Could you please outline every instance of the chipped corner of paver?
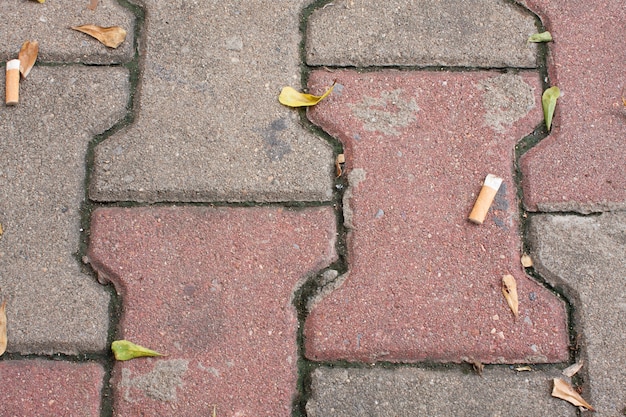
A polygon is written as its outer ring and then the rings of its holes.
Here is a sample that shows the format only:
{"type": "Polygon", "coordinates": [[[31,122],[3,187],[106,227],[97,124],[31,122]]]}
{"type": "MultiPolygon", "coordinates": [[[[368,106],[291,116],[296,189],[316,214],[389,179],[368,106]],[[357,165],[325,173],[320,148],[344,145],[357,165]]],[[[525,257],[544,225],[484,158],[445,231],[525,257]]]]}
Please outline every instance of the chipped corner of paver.
{"type": "Polygon", "coordinates": [[[339,288],[349,278],[349,272],[340,275],[337,271],[332,269],[323,272],[320,276],[319,283],[320,288],[319,291],[307,300],[306,308],[309,313],[327,296],[339,288]]]}

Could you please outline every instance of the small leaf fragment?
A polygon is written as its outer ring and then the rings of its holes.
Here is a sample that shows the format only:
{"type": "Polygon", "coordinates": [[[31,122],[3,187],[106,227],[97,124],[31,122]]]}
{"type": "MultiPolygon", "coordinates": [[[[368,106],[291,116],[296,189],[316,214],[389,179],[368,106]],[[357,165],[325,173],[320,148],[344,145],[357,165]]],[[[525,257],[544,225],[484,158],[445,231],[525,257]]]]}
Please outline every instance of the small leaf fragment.
{"type": "Polygon", "coordinates": [[[557,100],[560,96],[560,90],[557,86],[553,86],[544,91],[542,98],[542,103],[544,118],[548,132],[550,130],[553,116],[555,109],[557,100]]]}
{"type": "Polygon", "coordinates": [[[142,346],[138,345],[126,340],[119,340],[112,343],[111,348],[115,356],[116,360],[123,361],[132,359],[140,357],[146,357],[163,356],[163,355],[155,351],[146,348],[142,346]]]}
{"type": "Polygon", "coordinates": [[[584,363],[582,360],[581,361],[569,366],[562,371],[562,374],[566,376],[571,378],[574,375],[581,369],[584,363]]]}
{"type": "Polygon", "coordinates": [[[279,102],[285,106],[294,107],[300,107],[311,106],[315,105],[328,96],[332,91],[336,83],[332,83],[334,84],[321,96],[317,96],[309,94],[301,93],[289,86],[283,88],[279,96],[279,102]]]}
{"type": "Polygon", "coordinates": [[[70,28],[74,30],[85,33],[95,38],[107,47],[116,48],[124,41],[127,33],[126,30],[118,26],[104,27],[89,24],[70,28]]]}
{"type": "Polygon", "coordinates": [[[46,1],[44,0],[35,0],[40,3],[44,3],[46,1]]]}
{"type": "Polygon", "coordinates": [[[38,55],[39,46],[37,41],[27,41],[23,43],[23,44],[19,52],[18,58],[20,62],[20,72],[23,78],[26,78],[34,65],[38,55]]]}
{"type": "Polygon", "coordinates": [[[511,310],[517,318],[519,313],[518,308],[519,303],[518,301],[518,297],[515,278],[511,275],[503,275],[502,282],[502,292],[511,310]]]}
{"type": "Polygon", "coordinates": [[[530,256],[526,254],[523,254],[521,257],[521,263],[524,268],[529,268],[533,266],[533,262],[530,256]]]}
{"type": "Polygon", "coordinates": [[[4,300],[0,306],[0,356],[4,354],[6,350],[7,344],[7,328],[6,305],[6,300],[4,300]]]}
{"type": "Polygon", "coordinates": [[[92,11],[96,10],[96,9],[98,5],[99,0],[90,0],[90,2],[88,6],[87,6],[89,10],[93,10],[92,11]]]}
{"type": "Polygon", "coordinates": [[[565,400],[576,406],[581,406],[586,408],[591,411],[594,411],[593,407],[582,398],[572,387],[569,383],[560,378],[554,378],[553,381],[554,384],[551,396],[565,400]]]}
{"type": "Polygon", "coordinates": [[[342,175],[343,171],[342,167],[345,162],[345,155],[343,154],[338,154],[336,158],[335,164],[336,172],[336,177],[338,178],[342,175]]]}
{"type": "Polygon", "coordinates": [[[538,43],[543,42],[549,42],[553,40],[550,32],[549,31],[545,31],[545,32],[533,34],[528,38],[528,42],[538,43]]]}
{"type": "Polygon", "coordinates": [[[519,372],[532,371],[532,368],[530,366],[526,365],[524,366],[519,366],[514,368],[515,370],[515,371],[519,372]]]}

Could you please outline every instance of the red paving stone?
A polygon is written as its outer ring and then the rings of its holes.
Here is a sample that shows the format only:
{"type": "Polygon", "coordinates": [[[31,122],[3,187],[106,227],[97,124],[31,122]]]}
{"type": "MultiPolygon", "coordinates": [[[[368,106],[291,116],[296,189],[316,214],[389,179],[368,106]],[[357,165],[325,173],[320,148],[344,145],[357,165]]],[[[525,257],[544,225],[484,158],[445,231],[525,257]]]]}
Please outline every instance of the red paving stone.
{"type": "Polygon", "coordinates": [[[548,64],[551,82],[562,90],[562,96],[558,101],[552,133],[522,158],[525,204],[529,210],[552,211],[578,211],[585,212],[626,207],[626,109],[620,96],[626,93],[626,38],[625,34],[626,8],[623,0],[599,1],[592,2],[586,1],[526,0],[527,6],[541,17],[554,39],[549,45],[550,52],[548,64]]]}
{"type": "Polygon", "coordinates": [[[208,416],[215,403],[218,415],[247,416],[289,416],[297,384],[297,316],[291,300],[295,289],[310,275],[325,267],[335,259],[335,214],[330,207],[293,210],[278,208],[222,208],[183,207],[169,208],[99,209],[93,213],[89,257],[101,278],[113,280],[123,299],[123,312],[118,336],[166,354],[164,358],[135,360],[116,364],[114,370],[115,416],[163,415],[208,416]]]}
{"type": "Polygon", "coordinates": [[[520,264],[519,210],[512,178],[514,145],[541,121],[539,76],[532,72],[521,73],[521,78],[508,78],[494,72],[407,72],[387,71],[360,74],[353,71],[316,71],[310,76],[310,90],[316,94],[337,79],[335,93],[308,112],[311,120],[344,143],[348,177],[352,185],[344,202],[348,226],[353,226],[348,238],[349,273],[341,286],[321,300],[312,310],[305,324],[306,357],[314,360],[389,361],[460,361],[468,357],[485,363],[556,362],[568,360],[568,339],[564,303],[524,274],[520,264]],[[484,177],[488,172],[504,177],[504,185],[482,227],[466,221],[484,177]],[[509,272],[517,278],[520,301],[520,317],[515,321],[500,291],[501,277],[509,272]],[[496,86],[505,79],[518,87],[505,91],[496,86]],[[526,98],[533,109],[517,108],[526,98]],[[486,115],[486,107],[502,109],[486,115]]]}
{"type": "Polygon", "coordinates": [[[0,416],[5,417],[60,417],[67,416],[77,417],[100,416],[100,398],[104,374],[104,370],[100,365],[91,363],[77,363],[36,360],[7,360],[0,362],[0,380],[2,384],[0,391],[0,416]]]}

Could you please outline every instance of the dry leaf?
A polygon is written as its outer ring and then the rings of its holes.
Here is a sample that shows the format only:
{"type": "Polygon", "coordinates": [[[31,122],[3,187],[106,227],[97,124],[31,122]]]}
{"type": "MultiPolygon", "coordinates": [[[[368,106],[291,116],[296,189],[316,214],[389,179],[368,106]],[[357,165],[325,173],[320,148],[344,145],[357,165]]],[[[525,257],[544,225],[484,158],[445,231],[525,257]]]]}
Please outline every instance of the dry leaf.
{"type": "Polygon", "coordinates": [[[530,366],[526,365],[527,366],[519,366],[513,369],[518,372],[531,371],[532,371],[532,368],[530,366]]]}
{"type": "Polygon", "coordinates": [[[518,315],[518,297],[515,278],[511,275],[503,275],[502,282],[502,291],[505,298],[510,308],[515,316],[516,318],[518,315]]]}
{"type": "Polygon", "coordinates": [[[6,350],[7,344],[7,329],[6,306],[6,302],[4,299],[0,307],[0,356],[4,354],[6,350]]]}
{"type": "Polygon", "coordinates": [[[566,368],[562,371],[562,374],[566,376],[571,378],[574,375],[582,368],[584,362],[581,359],[581,361],[574,364],[566,368]]]}
{"type": "Polygon", "coordinates": [[[123,361],[141,357],[146,357],[163,356],[163,355],[155,351],[148,349],[144,347],[125,340],[120,340],[112,342],[111,349],[113,352],[116,360],[123,361]]]}
{"type": "Polygon", "coordinates": [[[569,402],[576,406],[581,406],[586,408],[589,410],[594,411],[593,407],[582,398],[567,382],[560,378],[554,378],[553,380],[554,384],[552,394],[550,394],[554,397],[559,398],[569,402]]]}
{"type": "Polygon", "coordinates": [[[118,26],[108,27],[103,27],[89,24],[75,27],[71,29],[85,33],[95,38],[108,47],[112,48],[116,48],[125,40],[126,34],[126,30],[118,26]]]}
{"type": "Polygon", "coordinates": [[[343,154],[338,154],[336,158],[335,164],[336,172],[336,176],[337,178],[341,176],[343,172],[342,167],[342,166],[345,162],[345,155],[343,154]]]}
{"type": "Polygon", "coordinates": [[[284,87],[281,92],[279,96],[279,102],[284,105],[291,107],[299,107],[312,106],[316,104],[328,96],[332,91],[334,87],[335,83],[321,96],[317,96],[309,94],[301,93],[297,91],[291,87],[284,87]]]}
{"type": "Polygon", "coordinates": [[[3,232],[3,227],[1,223],[0,226],[0,237],[2,236],[4,231],[3,232]]]}
{"type": "Polygon", "coordinates": [[[545,32],[533,34],[528,38],[528,42],[532,42],[536,43],[543,42],[548,42],[552,41],[552,37],[550,33],[551,32],[546,31],[545,32]]]}
{"type": "Polygon", "coordinates": [[[46,1],[44,0],[35,0],[38,1],[39,3],[43,3],[46,1]]]}
{"type": "Polygon", "coordinates": [[[18,58],[20,62],[20,72],[23,78],[26,78],[30,72],[37,58],[39,47],[37,41],[25,41],[22,46],[19,53],[18,58]]]}
{"type": "Polygon", "coordinates": [[[560,96],[560,90],[557,86],[553,86],[544,91],[542,98],[542,103],[544,118],[548,132],[550,130],[553,116],[555,109],[557,100],[560,96]]]}
{"type": "Polygon", "coordinates": [[[523,267],[528,268],[533,266],[533,262],[530,256],[526,254],[523,254],[521,257],[521,263],[523,267]]]}

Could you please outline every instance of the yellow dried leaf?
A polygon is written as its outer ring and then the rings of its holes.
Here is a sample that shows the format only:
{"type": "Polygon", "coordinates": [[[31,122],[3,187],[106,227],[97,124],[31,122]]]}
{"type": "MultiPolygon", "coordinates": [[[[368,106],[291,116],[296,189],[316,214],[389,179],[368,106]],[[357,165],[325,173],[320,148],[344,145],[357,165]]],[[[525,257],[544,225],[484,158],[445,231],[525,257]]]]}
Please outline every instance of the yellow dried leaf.
{"type": "Polygon", "coordinates": [[[40,3],[44,3],[46,1],[44,0],[35,0],[40,3]]]}
{"type": "Polygon", "coordinates": [[[551,32],[546,31],[545,32],[533,34],[528,38],[528,42],[538,43],[543,42],[548,42],[552,41],[552,37],[550,33],[551,32]]]}
{"type": "Polygon", "coordinates": [[[107,27],[103,27],[89,24],[75,27],[71,29],[85,33],[95,38],[108,47],[113,48],[117,48],[125,39],[127,31],[119,26],[107,27]]]}
{"type": "Polygon", "coordinates": [[[560,378],[554,378],[553,381],[554,384],[551,396],[565,400],[576,406],[581,406],[586,408],[591,411],[594,411],[593,407],[582,398],[567,382],[560,378]]]}
{"type": "Polygon", "coordinates": [[[530,256],[526,254],[525,254],[521,256],[521,263],[523,267],[528,268],[533,266],[533,262],[530,256]]]}
{"type": "Polygon", "coordinates": [[[519,372],[532,371],[532,368],[530,366],[526,365],[524,366],[519,366],[514,368],[515,370],[515,371],[519,372]]]}
{"type": "Polygon", "coordinates": [[[341,176],[343,172],[342,167],[342,166],[345,162],[345,158],[344,154],[338,154],[336,158],[335,164],[336,172],[336,176],[337,178],[341,176]]]}
{"type": "Polygon", "coordinates": [[[111,349],[113,352],[116,360],[123,361],[141,357],[145,357],[164,356],[164,355],[155,351],[136,344],[126,340],[118,340],[113,342],[112,341],[111,349]]]}
{"type": "Polygon", "coordinates": [[[284,105],[291,107],[301,107],[312,106],[316,104],[328,96],[332,91],[334,87],[335,83],[321,96],[317,96],[309,94],[301,93],[291,87],[284,87],[281,92],[279,96],[279,102],[284,105]]]}
{"type": "Polygon", "coordinates": [[[560,96],[560,89],[556,85],[545,90],[542,96],[542,103],[544,118],[548,132],[550,130],[553,117],[556,105],[557,100],[560,96]]]}
{"type": "Polygon", "coordinates": [[[7,329],[6,306],[6,301],[3,300],[2,304],[0,306],[0,356],[4,354],[6,350],[7,344],[7,329]]]}
{"type": "Polygon", "coordinates": [[[502,292],[511,310],[516,318],[518,315],[518,297],[515,278],[511,275],[503,275],[502,282],[502,292]]]}
{"type": "Polygon", "coordinates": [[[19,53],[18,58],[20,62],[20,72],[23,78],[26,78],[34,65],[38,55],[39,46],[37,41],[25,41],[22,46],[19,53]]]}

